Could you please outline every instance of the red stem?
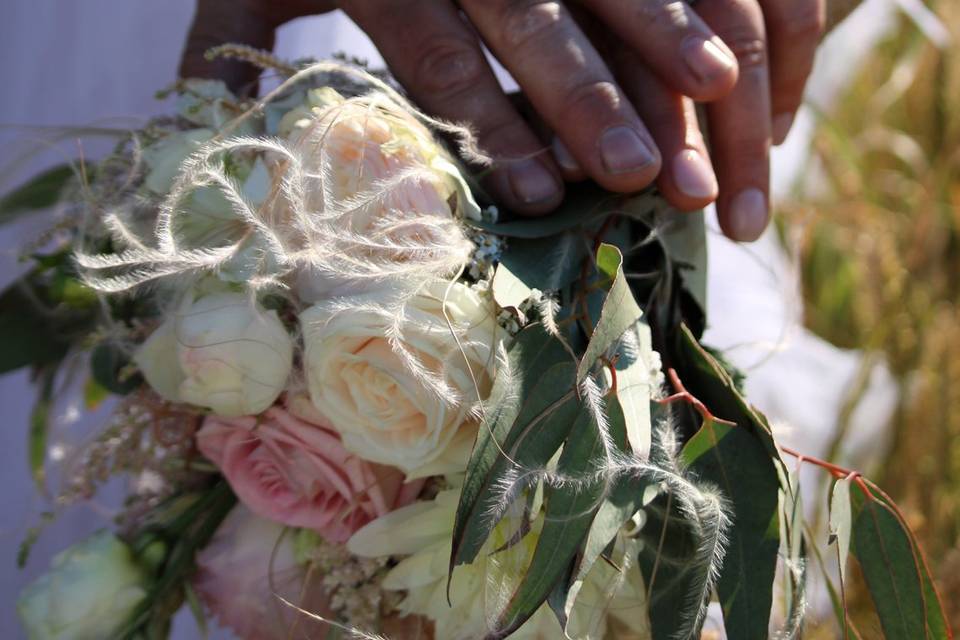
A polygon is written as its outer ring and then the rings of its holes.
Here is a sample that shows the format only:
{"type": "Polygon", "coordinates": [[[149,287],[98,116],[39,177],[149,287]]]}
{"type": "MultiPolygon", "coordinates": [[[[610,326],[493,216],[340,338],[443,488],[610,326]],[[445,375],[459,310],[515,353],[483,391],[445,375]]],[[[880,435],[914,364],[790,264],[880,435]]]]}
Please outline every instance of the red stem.
{"type": "Polygon", "coordinates": [[[717,422],[733,426],[737,426],[735,422],[730,421],[718,418],[697,398],[686,389],[674,368],[667,368],[667,374],[671,383],[676,390],[675,394],[656,401],[661,404],[670,404],[677,401],[685,401],[691,404],[694,408],[701,416],[705,423],[713,423],[717,422]]]}
{"type": "Polygon", "coordinates": [[[788,447],[780,446],[780,448],[783,452],[796,458],[800,463],[808,462],[824,469],[831,473],[836,479],[845,479],[849,478],[853,480],[869,500],[874,500],[873,493],[865,482],[860,472],[843,467],[812,456],[806,455],[799,452],[788,447]]]}

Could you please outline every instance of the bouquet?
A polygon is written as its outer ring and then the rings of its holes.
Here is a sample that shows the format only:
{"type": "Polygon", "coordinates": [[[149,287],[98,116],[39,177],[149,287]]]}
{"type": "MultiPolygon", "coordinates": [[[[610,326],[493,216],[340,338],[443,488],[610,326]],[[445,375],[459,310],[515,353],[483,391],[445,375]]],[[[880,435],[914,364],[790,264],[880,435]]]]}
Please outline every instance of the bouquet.
{"type": "MultiPolygon", "coordinates": [[[[81,376],[86,407],[114,398],[111,419],[61,471],[52,499],[56,509],[91,498],[112,475],[128,478],[130,491],[114,527],[78,542],[55,557],[49,572],[23,590],[17,606],[30,638],[156,638],[168,635],[172,614],[186,604],[204,628],[208,615],[243,638],[695,638],[715,596],[729,638],[767,638],[772,625],[791,638],[803,628],[807,567],[840,564],[834,607],[843,632],[854,634],[843,595],[851,552],[876,606],[880,627],[888,638],[943,638],[951,635],[920,550],[891,499],[858,473],[778,447],[766,420],[743,399],[740,375],[697,341],[705,322],[705,242],[702,216],[671,212],[655,192],[623,197],[581,184],[551,217],[518,220],[490,205],[466,168],[489,162],[466,129],[419,113],[385,78],[343,60],[289,65],[258,52],[230,46],[222,51],[260,63],[285,79],[260,100],[240,100],[215,80],[180,81],[177,113],[123,135],[113,154],[94,164],[81,161],[47,172],[0,201],[4,220],[59,202],[57,223],[23,254],[31,269],[0,297],[5,337],[0,370],[32,367],[41,393],[29,429],[31,465],[40,490],[50,492],[48,429],[63,379],[81,376]],[[818,465],[835,479],[830,496],[829,542],[804,525],[797,478],[799,461],[818,465]]],[[[30,531],[21,553],[21,564],[43,525],[30,531]]]]}

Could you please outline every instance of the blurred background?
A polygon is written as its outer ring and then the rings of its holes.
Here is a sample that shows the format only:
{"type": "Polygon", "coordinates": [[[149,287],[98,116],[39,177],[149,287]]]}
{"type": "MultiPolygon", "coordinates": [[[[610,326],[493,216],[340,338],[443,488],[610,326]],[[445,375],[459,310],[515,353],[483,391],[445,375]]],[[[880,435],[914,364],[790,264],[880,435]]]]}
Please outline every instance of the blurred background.
{"type": "MultiPolygon", "coordinates": [[[[770,417],[781,440],[795,449],[861,470],[871,476],[897,500],[922,541],[954,627],[960,628],[960,71],[960,7],[955,0],[867,0],[823,44],[803,108],[788,141],[773,154],[773,190],[777,222],[758,243],[738,246],[723,239],[712,219],[709,236],[709,327],[704,339],[747,373],[747,395],[770,417]]],[[[82,3],[38,0],[6,4],[0,11],[0,64],[4,85],[0,107],[0,193],[42,168],[79,155],[93,159],[113,145],[101,129],[138,126],[171,106],[154,95],[172,82],[193,6],[192,0],[157,3],[86,0],[82,3]]],[[[28,468],[26,432],[34,394],[26,372],[0,376],[2,463],[0,467],[0,566],[8,577],[0,586],[0,625],[6,639],[23,637],[13,611],[17,592],[44,569],[51,556],[87,532],[109,524],[120,487],[112,487],[94,504],[70,508],[44,529],[24,571],[14,567],[20,541],[53,505],[35,491],[28,468]]],[[[299,20],[281,29],[276,52],[283,58],[326,57],[338,51],[379,63],[372,44],[341,14],[299,20]]],[[[79,400],[64,394],[57,411],[56,456],[69,456],[110,409],[86,416],[79,400]]],[[[0,228],[0,286],[6,286],[23,270],[16,256],[50,221],[33,218],[0,228]]],[[[819,569],[812,566],[813,588],[808,638],[838,636],[819,569]]],[[[812,532],[822,531],[827,478],[805,468],[802,477],[812,532]]],[[[861,589],[848,584],[850,611],[864,638],[878,637],[861,589]]],[[[182,640],[199,636],[188,616],[179,616],[174,636],[182,640]]]]}

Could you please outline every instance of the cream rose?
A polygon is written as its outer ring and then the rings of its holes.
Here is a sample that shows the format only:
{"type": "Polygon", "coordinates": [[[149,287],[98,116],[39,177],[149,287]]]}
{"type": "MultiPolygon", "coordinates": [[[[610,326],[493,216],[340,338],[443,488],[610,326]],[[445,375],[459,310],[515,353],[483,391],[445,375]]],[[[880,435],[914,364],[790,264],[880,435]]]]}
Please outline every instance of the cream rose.
{"type": "Polygon", "coordinates": [[[478,428],[469,411],[478,398],[485,401],[492,383],[497,346],[503,333],[496,324],[493,302],[459,282],[450,287],[445,306],[457,336],[453,336],[442,311],[448,284],[439,282],[424,289],[405,304],[400,341],[402,348],[437,381],[441,381],[457,398],[445,398],[416,375],[388,341],[393,308],[386,292],[369,293],[335,303],[316,304],[300,316],[305,342],[304,367],[311,401],[340,434],[345,447],[364,459],[401,468],[409,478],[463,471],[478,428]]]}
{"type": "Polygon", "coordinates": [[[375,105],[356,100],[348,101],[331,89],[309,91],[306,104],[288,113],[280,123],[280,132],[289,138],[293,152],[303,163],[305,203],[310,219],[303,224],[311,226],[313,262],[306,265],[297,273],[294,285],[301,300],[317,301],[332,294],[353,293],[395,278],[409,278],[412,274],[449,276],[466,262],[473,248],[455,215],[479,217],[479,211],[461,174],[430,131],[400,107],[384,102],[375,105]]]}
{"type": "Polygon", "coordinates": [[[237,416],[258,414],[271,406],[283,390],[292,367],[293,341],[276,313],[251,302],[247,295],[236,293],[217,293],[184,302],[176,313],[155,330],[134,356],[135,361],[153,389],[168,400],[188,403],[207,408],[221,416],[237,416]]]}

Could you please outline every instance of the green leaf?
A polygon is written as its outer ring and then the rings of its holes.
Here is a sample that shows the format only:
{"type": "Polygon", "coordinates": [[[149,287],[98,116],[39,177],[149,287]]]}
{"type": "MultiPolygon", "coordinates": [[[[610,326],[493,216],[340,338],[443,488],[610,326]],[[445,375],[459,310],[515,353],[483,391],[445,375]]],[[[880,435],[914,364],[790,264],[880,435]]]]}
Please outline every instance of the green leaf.
{"type": "MultiPolygon", "coordinates": [[[[557,586],[548,601],[563,626],[569,616],[587,574],[626,523],[645,505],[656,497],[657,489],[648,479],[636,474],[619,474],[613,480],[612,486],[596,513],[579,558],[569,576],[557,586]]],[[[611,435],[620,448],[625,451],[627,446],[625,434],[624,411],[611,402],[609,417],[611,426],[611,435]]]]}
{"type": "Polygon", "coordinates": [[[508,267],[513,274],[528,287],[548,291],[559,290],[578,278],[581,273],[581,265],[587,254],[587,248],[582,235],[572,232],[564,232],[559,234],[539,239],[511,239],[500,259],[500,265],[508,267]]]}
{"type": "Polygon", "coordinates": [[[675,366],[679,369],[680,377],[689,391],[707,406],[716,417],[733,422],[750,432],[760,443],[783,472],[784,476],[789,475],[789,470],[783,462],[766,418],[752,407],[738,390],[733,378],[716,359],[700,345],[690,330],[685,325],[681,325],[675,366]]]}
{"type": "Polygon", "coordinates": [[[96,383],[112,393],[119,395],[126,395],[140,386],[143,382],[142,376],[137,373],[135,367],[131,365],[131,357],[117,345],[105,342],[97,346],[93,351],[91,357],[91,366],[93,377],[96,383]]]}
{"type": "Polygon", "coordinates": [[[190,582],[183,582],[185,599],[197,625],[198,630],[202,638],[208,638],[208,630],[206,618],[203,607],[196,592],[190,582]]]}
{"type": "Polygon", "coordinates": [[[532,290],[525,283],[515,276],[508,266],[501,263],[497,267],[491,285],[493,298],[499,307],[504,309],[517,308],[530,297],[532,290]]]}
{"type": "MultiPolygon", "coordinates": [[[[168,605],[184,596],[183,589],[195,566],[195,554],[205,546],[236,503],[236,498],[226,481],[221,479],[188,505],[182,514],[166,525],[159,525],[161,535],[170,541],[170,547],[159,575],[152,584],[147,595],[132,613],[122,628],[112,636],[113,640],[138,640],[144,637],[151,637],[149,631],[166,627],[175,611],[168,605]]],[[[152,531],[144,534],[152,539],[157,533],[152,531]]],[[[181,495],[175,497],[174,501],[187,497],[181,495]]]]}
{"type": "Polygon", "coordinates": [[[59,303],[61,302],[72,308],[79,309],[86,309],[97,305],[98,299],[96,292],[76,278],[61,271],[54,278],[49,291],[49,296],[52,302],[59,303]]]}
{"type": "Polygon", "coordinates": [[[811,543],[809,534],[805,532],[804,537],[806,543],[805,546],[811,549],[814,557],[817,561],[824,583],[827,588],[833,610],[838,624],[845,635],[842,635],[843,640],[847,640],[851,639],[858,640],[862,640],[862,635],[847,617],[844,608],[843,595],[837,591],[837,589],[830,578],[826,569],[824,559],[818,547],[818,545],[811,543]]]}
{"type": "Polygon", "coordinates": [[[671,266],[677,267],[680,275],[682,286],[690,295],[700,308],[701,313],[706,314],[707,305],[707,256],[706,233],[703,211],[684,213],[670,209],[657,212],[654,218],[656,227],[659,232],[658,236],[671,266]]]}
{"type": "Polygon", "coordinates": [[[104,400],[109,396],[110,392],[92,377],[87,379],[84,385],[83,392],[84,405],[87,410],[92,411],[99,407],[104,400]]]}
{"type": "MultiPolygon", "coordinates": [[[[589,409],[582,404],[557,464],[557,473],[561,476],[575,479],[576,486],[546,487],[544,524],[531,561],[523,580],[502,613],[496,627],[500,636],[504,636],[519,628],[536,611],[566,574],[570,563],[581,548],[610,487],[604,477],[596,477],[596,472],[604,467],[608,461],[600,431],[589,409]]],[[[626,447],[624,415],[617,402],[612,402],[607,410],[611,437],[621,451],[626,447]]],[[[618,528],[612,532],[611,540],[616,534],[618,528]]]]}
{"type": "Polygon", "coordinates": [[[875,498],[890,508],[900,523],[902,530],[910,540],[924,587],[924,594],[927,613],[927,624],[934,638],[952,638],[952,634],[945,616],[941,597],[936,588],[922,550],[918,542],[893,501],[885,492],[868,480],[863,480],[873,493],[875,498]]]}
{"type": "Polygon", "coordinates": [[[797,634],[802,624],[805,606],[806,554],[803,532],[804,524],[803,519],[804,515],[799,478],[799,461],[786,478],[782,477],[782,469],[777,467],[781,487],[778,493],[780,528],[780,553],[784,561],[784,594],[787,607],[786,623],[787,627],[783,635],[790,637],[797,634]]]}
{"type": "Polygon", "coordinates": [[[566,392],[573,384],[572,373],[569,381],[564,379],[564,370],[555,368],[560,365],[573,369],[570,357],[557,339],[549,335],[538,325],[532,325],[519,333],[508,353],[508,360],[497,373],[489,399],[485,404],[486,411],[468,464],[455,520],[450,568],[473,559],[495,523],[486,522],[480,527],[484,512],[481,502],[487,503],[495,497],[490,484],[509,470],[508,461],[502,459],[501,448],[511,446],[510,438],[541,411],[566,392]],[[549,383],[557,385],[553,389],[544,384],[550,372],[549,383]]]}
{"type": "Polygon", "coordinates": [[[55,380],[58,366],[50,365],[41,372],[40,394],[30,416],[30,425],[28,437],[28,454],[29,464],[34,481],[41,493],[46,494],[45,479],[46,481],[45,466],[47,447],[47,437],[49,428],[50,412],[52,405],[55,380]]]}
{"type": "Polygon", "coordinates": [[[919,548],[908,529],[893,507],[892,502],[875,487],[870,487],[873,496],[865,495],[860,485],[850,493],[853,515],[852,543],[851,550],[857,558],[872,598],[886,638],[891,640],[924,639],[952,638],[937,594],[919,548]]]}
{"type": "Polygon", "coordinates": [[[451,561],[451,567],[473,561],[511,501],[504,494],[504,483],[513,481],[522,475],[527,482],[537,479],[529,474],[543,468],[560,447],[570,430],[578,413],[578,406],[573,388],[574,382],[574,368],[572,363],[561,363],[552,366],[543,373],[528,395],[521,396],[522,406],[500,446],[492,442],[490,454],[478,459],[475,466],[471,460],[460,498],[455,525],[451,561]]]}
{"type": "Polygon", "coordinates": [[[654,639],[680,638],[684,629],[688,627],[692,613],[690,609],[690,597],[698,571],[704,571],[694,563],[695,543],[691,535],[689,523],[678,509],[676,497],[668,491],[658,496],[645,510],[646,520],[639,534],[644,544],[638,559],[648,590],[648,610],[654,639]]]}
{"type": "Polygon", "coordinates": [[[832,490],[829,511],[829,526],[831,541],[838,545],[838,557],[840,573],[842,584],[846,585],[846,567],[850,546],[852,527],[851,487],[852,477],[847,477],[836,481],[832,490]]]}
{"type": "Polygon", "coordinates": [[[605,216],[618,208],[620,203],[624,200],[624,196],[608,192],[592,183],[586,183],[569,187],[567,195],[559,208],[548,216],[525,218],[504,222],[493,223],[471,220],[466,221],[482,229],[504,237],[533,239],[551,236],[582,226],[605,216]]]}
{"type": "Polygon", "coordinates": [[[645,459],[649,455],[651,444],[651,415],[650,406],[651,400],[660,383],[660,356],[653,351],[650,329],[644,322],[638,322],[627,330],[632,337],[630,341],[632,348],[627,349],[625,344],[618,354],[614,368],[616,377],[616,395],[623,409],[627,437],[631,450],[638,456],[645,459]]]}
{"type": "Polygon", "coordinates": [[[577,381],[582,381],[602,356],[621,339],[625,332],[636,324],[643,315],[624,276],[622,268],[623,257],[616,247],[602,243],[597,253],[597,267],[600,273],[608,282],[608,292],[604,300],[601,312],[577,371],[577,381]]]}
{"type": "Polygon", "coordinates": [[[0,224],[10,223],[22,214],[47,208],[55,204],[60,200],[75,174],[73,168],[69,165],[59,165],[48,170],[31,179],[7,195],[0,199],[0,224]]]}
{"type": "MultiPolygon", "coordinates": [[[[781,485],[780,478],[789,476],[789,471],[782,460],[766,419],[749,405],[737,389],[732,378],[715,359],[700,346],[688,328],[681,324],[676,353],[680,379],[691,393],[707,406],[716,417],[733,422],[737,425],[695,468],[703,479],[720,487],[731,501],[733,508],[733,525],[730,532],[730,542],[717,587],[724,614],[728,636],[740,638],[766,637],[772,598],[771,592],[777,555],[777,491],[788,487],[781,485]]],[[[721,428],[715,425],[710,428],[715,431],[721,428]]]]}
{"type": "Polygon", "coordinates": [[[0,295],[0,336],[4,336],[0,350],[0,373],[5,373],[28,365],[41,366],[61,361],[71,344],[64,339],[52,312],[41,308],[40,302],[28,293],[30,286],[26,281],[16,281],[0,295]]]}
{"type": "Polygon", "coordinates": [[[720,488],[731,506],[733,523],[728,532],[728,542],[717,586],[728,636],[734,638],[767,638],[779,542],[778,529],[778,492],[780,485],[775,466],[759,440],[747,429],[707,421],[682,450],[681,457],[699,478],[720,488]]]}

